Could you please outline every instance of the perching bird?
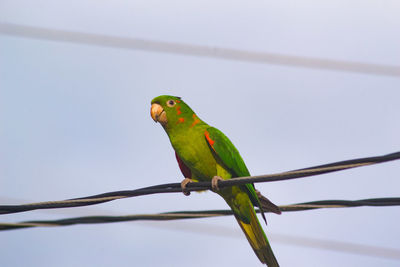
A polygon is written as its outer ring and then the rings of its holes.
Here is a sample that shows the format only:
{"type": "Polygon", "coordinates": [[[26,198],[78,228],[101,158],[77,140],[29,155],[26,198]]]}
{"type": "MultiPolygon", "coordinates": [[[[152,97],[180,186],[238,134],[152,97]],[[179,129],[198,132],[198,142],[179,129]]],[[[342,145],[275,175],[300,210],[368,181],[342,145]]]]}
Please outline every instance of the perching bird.
{"type": "Polygon", "coordinates": [[[186,195],[190,194],[185,189],[187,183],[194,181],[211,181],[215,192],[222,196],[233,211],[238,222],[255,253],[261,262],[271,267],[279,266],[265,234],[255,213],[254,206],[258,206],[262,210],[260,199],[267,202],[267,209],[280,214],[279,208],[257,193],[253,184],[249,184],[218,189],[218,180],[251,175],[238,151],[228,138],[219,130],[202,121],[180,97],[162,95],[153,99],[151,103],[151,116],[155,122],[159,122],[167,133],[175,153],[181,171],[185,178],[182,183],[182,190],[186,195]]]}

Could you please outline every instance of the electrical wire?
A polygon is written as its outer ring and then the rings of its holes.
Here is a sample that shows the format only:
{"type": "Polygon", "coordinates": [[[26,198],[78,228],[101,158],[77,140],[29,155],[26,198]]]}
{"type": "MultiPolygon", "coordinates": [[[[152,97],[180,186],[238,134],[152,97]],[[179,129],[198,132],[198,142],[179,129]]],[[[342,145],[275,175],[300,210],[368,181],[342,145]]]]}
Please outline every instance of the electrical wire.
{"type": "MultiPolygon", "coordinates": [[[[232,210],[206,210],[202,211],[183,211],[167,212],[155,214],[145,214],[116,216],[88,216],[69,218],[57,220],[34,220],[15,223],[0,223],[0,231],[17,229],[35,227],[46,227],[65,226],[81,224],[94,224],[120,222],[146,220],[152,220],[159,221],[183,219],[189,219],[213,217],[234,215],[233,214],[232,210]]],[[[379,198],[356,200],[325,200],[299,203],[290,205],[283,205],[279,207],[282,212],[304,211],[307,210],[329,208],[342,208],[368,206],[380,207],[387,206],[400,206],[400,197],[396,198],[379,198]]],[[[260,213],[260,209],[255,212],[260,213]]]]}
{"type": "Polygon", "coordinates": [[[129,38],[87,33],[77,32],[64,30],[60,30],[7,23],[0,23],[0,34],[35,39],[64,42],[115,48],[137,50],[203,57],[267,64],[279,65],[317,69],[340,71],[400,77],[400,66],[375,64],[359,62],[355,62],[297,56],[274,53],[258,52],[211,46],[193,45],[174,42],[167,42],[134,38],[129,38]]]}
{"type": "MultiPolygon", "coordinates": [[[[0,214],[6,214],[22,212],[40,209],[60,208],[84,206],[98,204],[118,199],[161,193],[171,193],[182,192],[181,183],[170,183],[133,190],[118,191],[106,193],[85,197],[59,201],[52,201],[33,203],[22,205],[0,205],[0,214]]],[[[218,187],[223,188],[229,186],[246,184],[251,183],[280,181],[312,176],[358,167],[381,163],[400,159],[400,152],[397,152],[381,156],[362,158],[343,161],[306,168],[297,170],[274,174],[245,177],[240,177],[222,181],[218,181],[218,187]]],[[[186,191],[199,191],[211,189],[211,182],[195,182],[187,184],[186,191]]]]}

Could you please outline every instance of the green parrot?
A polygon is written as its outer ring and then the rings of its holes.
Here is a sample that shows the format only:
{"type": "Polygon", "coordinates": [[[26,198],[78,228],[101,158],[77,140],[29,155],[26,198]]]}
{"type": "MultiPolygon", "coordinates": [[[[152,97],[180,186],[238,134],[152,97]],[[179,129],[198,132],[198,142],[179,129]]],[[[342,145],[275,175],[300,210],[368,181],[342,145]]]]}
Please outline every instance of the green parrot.
{"type": "MultiPolygon", "coordinates": [[[[186,184],[193,181],[212,181],[213,191],[220,195],[230,207],[234,213],[235,217],[254,251],[260,261],[270,267],[279,266],[264,232],[256,215],[254,206],[258,206],[263,211],[260,199],[267,202],[266,208],[276,213],[280,213],[279,209],[256,191],[253,184],[228,187],[220,189],[217,186],[219,179],[229,179],[237,177],[250,176],[248,169],[238,151],[228,138],[220,131],[201,120],[193,111],[180,97],[161,95],[151,100],[151,116],[155,122],[159,122],[167,133],[175,153],[181,171],[185,178],[182,183],[183,194],[187,195],[191,194],[185,190],[186,184]]],[[[264,212],[262,215],[265,221],[264,212]]]]}

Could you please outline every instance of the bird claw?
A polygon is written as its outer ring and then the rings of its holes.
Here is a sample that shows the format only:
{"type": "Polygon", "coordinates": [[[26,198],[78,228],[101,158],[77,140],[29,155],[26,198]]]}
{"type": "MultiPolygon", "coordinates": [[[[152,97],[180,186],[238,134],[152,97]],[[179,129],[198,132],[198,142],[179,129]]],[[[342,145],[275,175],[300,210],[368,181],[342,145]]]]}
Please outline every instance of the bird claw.
{"type": "Polygon", "coordinates": [[[216,192],[220,190],[218,186],[218,181],[222,180],[224,179],[219,176],[214,176],[211,181],[212,191],[216,192]]]}
{"type": "Polygon", "coordinates": [[[189,196],[190,195],[190,191],[188,191],[186,187],[188,183],[194,182],[193,181],[193,180],[189,178],[185,178],[181,183],[181,185],[182,191],[185,196],[189,196]]]}

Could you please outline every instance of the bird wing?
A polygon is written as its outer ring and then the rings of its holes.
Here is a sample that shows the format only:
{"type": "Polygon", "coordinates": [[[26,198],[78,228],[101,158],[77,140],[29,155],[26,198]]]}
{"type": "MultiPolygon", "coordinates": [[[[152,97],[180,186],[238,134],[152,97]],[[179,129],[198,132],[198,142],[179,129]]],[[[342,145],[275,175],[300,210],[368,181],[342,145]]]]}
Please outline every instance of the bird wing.
{"type": "MultiPolygon", "coordinates": [[[[210,148],[223,164],[231,173],[233,178],[237,177],[250,176],[250,174],[239,152],[229,139],[220,131],[213,127],[208,127],[205,132],[205,138],[210,148]]],[[[240,187],[246,191],[249,196],[252,203],[260,208],[263,219],[266,220],[262,206],[256,192],[253,184],[249,183],[244,185],[240,187]]]]}

